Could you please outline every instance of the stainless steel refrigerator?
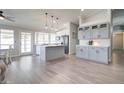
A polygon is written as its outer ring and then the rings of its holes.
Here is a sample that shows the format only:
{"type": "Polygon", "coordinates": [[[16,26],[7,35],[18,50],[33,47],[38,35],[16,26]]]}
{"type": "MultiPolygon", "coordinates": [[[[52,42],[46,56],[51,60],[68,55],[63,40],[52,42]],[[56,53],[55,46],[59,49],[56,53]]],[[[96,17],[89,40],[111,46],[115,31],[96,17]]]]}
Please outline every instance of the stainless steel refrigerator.
{"type": "Polygon", "coordinates": [[[69,35],[63,35],[61,36],[62,42],[61,41],[62,45],[64,45],[65,54],[69,54],[69,35]]]}

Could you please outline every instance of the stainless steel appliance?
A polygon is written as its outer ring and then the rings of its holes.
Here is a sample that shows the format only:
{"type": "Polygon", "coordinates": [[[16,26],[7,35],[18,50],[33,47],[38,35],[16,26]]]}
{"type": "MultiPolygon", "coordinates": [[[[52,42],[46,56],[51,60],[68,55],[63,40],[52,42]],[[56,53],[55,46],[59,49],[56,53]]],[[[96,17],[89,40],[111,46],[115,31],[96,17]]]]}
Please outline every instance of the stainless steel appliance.
{"type": "Polygon", "coordinates": [[[61,37],[62,41],[61,44],[64,45],[65,54],[69,54],[69,35],[62,35],[61,37]]]}

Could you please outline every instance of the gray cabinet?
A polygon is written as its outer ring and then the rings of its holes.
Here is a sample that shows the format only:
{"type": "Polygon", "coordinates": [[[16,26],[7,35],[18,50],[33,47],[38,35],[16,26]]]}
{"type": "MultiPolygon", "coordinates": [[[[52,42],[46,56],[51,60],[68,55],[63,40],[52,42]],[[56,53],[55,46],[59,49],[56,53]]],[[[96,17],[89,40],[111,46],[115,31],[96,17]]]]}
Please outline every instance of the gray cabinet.
{"type": "Polygon", "coordinates": [[[78,38],[79,40],[92,39],[105,39],[110,37],[109,24],[107,23],[101,23],[103,24],[99,24],[90,26],[83,27],[83,30],[79,30],[78,34],[78,38]]]}
{"type": "Polygon", "coordinates": [[[107,54],[109,54],[108,50],[109,52],[108,47],[89,47],[89,59],[92,60],[100,62],[98,63],[103,63],[108,64],[109,58],[108,59],[109,55],[107,54]]]}
{"type": "Polygon", "coordinates": [[[82,58],[81,57],[81,55],[80,46],[76,46],[76,57],[82,58]]]}
{"type": "Polygon", "coordinates": [[[95,53],[96,49],[95,47],[89,47],[89,52],[88,50],[89,54],[89,58],[90,60],[94,60],[95,62],[96,58],[96,51],[95,53]]]}
{"type": "Polygon", "coordinates": [[[77,46],[76,49],[76,56],[80,58],[88,59],[88,47],[82,46],[77,46]]]}
{"type": "Polygon", "coordinates": [[[91,38],[91,31],[90,26],[86,26],[86,27],[79,28],[78,37],[79,40],[86,40],[91,38]]]}
{"type": "Polygon", "coordinates": [[[109,47],[102,47],[88,46],[76,46],[76,56],[80,58],[87,59],[99,62],[100,63],[108,64],[109,58],[109,47]]]}
{"type": "Polygon", "coordinates": [[[102,48],[96,48],[96,61],[103,63],[106,63],[107,64],[109,60],[108,56],[109,57],[108,53],[109,54],[108,48],[104,47],[100,47],[102,48]]]}
{"type": "Polygon", "coordinates": [[[78,34],[78,38],[79,40],[83,40],[86,39],[86,40],[91,38],[91,36],[89,35],[91,35],[90,31],[79,31],[78,34]]]}

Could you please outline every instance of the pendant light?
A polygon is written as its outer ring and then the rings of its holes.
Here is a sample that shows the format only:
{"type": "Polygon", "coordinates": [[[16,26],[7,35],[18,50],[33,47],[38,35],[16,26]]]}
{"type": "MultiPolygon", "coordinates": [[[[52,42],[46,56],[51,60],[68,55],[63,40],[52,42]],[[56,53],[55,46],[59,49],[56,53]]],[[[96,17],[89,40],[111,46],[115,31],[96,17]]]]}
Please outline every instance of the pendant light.
{"type": "Polygon", "coordinates": [[[46,17],[45,29],[47,30],[48,28],[47,17],[48,13],[45,13],[46,17]]]}
{"type": "Polygon", "coordinates": [[[53,20],[54,16],[51,16],[52,22],[51,26],[51,30],[55,29],[54,28],[53,20]]]}
{"type": "Polygon", "coordinates": [[[55,31],[58,31],[58,22],[59,18],[57,16],[56,21],[56,27],[55,31]]]}

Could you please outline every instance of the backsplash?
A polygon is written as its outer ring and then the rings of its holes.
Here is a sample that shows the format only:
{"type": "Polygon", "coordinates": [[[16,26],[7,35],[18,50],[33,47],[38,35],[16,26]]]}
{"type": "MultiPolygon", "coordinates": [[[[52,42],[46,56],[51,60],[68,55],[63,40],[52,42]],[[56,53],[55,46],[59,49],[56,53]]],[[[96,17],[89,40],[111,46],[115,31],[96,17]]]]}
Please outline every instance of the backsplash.
{"type": "MultiPolygon", "coordinates": [[[[110,46],[110,39],[97,39],[99,40],[96,39],[94,40],[93,41],[93,45],[96,46],[110,46]]],[[[88,45],[89,40],[80,40],[79,43],[79,45],[84,45],[84,46],[88,45]]]]}

